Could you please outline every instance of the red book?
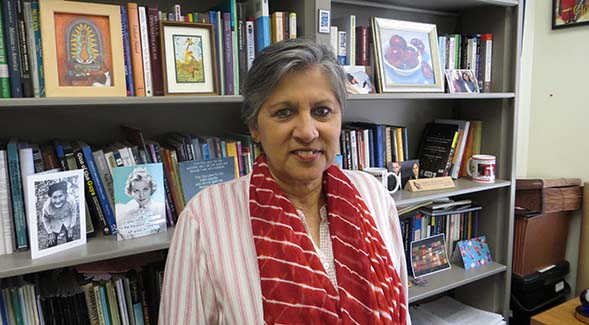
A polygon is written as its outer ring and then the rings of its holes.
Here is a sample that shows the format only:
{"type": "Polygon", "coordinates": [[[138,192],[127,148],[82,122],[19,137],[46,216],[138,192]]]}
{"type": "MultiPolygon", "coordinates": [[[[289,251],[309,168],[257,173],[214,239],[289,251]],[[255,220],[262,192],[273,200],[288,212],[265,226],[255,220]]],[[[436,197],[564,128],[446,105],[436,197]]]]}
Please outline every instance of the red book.
{"type": "Polygon", "coordinates": [[[356,26],[356,65],[361,66],[369,66],[369,32],[367,26],[356,26]]]}
{"type": "Polygon", "coordinates": [[[147,11],[149,40],[149,44],[151,61],[152,85],[154,96],[163,96],[163,76],[161,55],[160,48],[160,39],[159,18],[158,7],[149,6],[147,11]]]}
{"type": "Polygon", "coordinates": [[[144,76],[142,53],[140,33],[138,11],[137,3],[127,3],[128,14],[129,34],[131,49],[131,59],[133,70],[133,74],[135,90],[135,96],[146,96],[144,76]]]}

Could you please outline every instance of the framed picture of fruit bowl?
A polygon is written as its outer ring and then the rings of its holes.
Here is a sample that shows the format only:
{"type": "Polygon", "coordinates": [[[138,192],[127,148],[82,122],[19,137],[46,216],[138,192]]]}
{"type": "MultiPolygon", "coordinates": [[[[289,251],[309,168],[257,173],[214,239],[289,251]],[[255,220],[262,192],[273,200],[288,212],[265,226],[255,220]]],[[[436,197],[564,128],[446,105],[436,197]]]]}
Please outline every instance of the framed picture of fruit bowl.
{"type": "Polygon", "coordinates": [[[436,25],[373,17],[371,21],[374,41],[374,47],[377,75],[376,82],[380,92],[444,92],[444,77],[440,61],[436,25]]]}

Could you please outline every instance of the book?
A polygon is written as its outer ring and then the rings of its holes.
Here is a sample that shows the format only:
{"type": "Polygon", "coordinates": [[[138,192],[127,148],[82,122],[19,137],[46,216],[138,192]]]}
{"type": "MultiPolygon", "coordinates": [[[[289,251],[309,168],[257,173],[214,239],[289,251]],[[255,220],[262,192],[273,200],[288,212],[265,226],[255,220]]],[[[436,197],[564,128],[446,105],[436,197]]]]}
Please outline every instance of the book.
{"type": "Polygon", "coordinates": [[[127,96],[135,96],[134,81],[133,72],[133,68],[131,60],[131,51],[130,38],[128,16],[128,10],[126,4],[122,4],[120,7],[121,19],[121,23],[123,43],[123,48],[125,71],[125,78],[126,84],[127,96]]]}
{"type": "Polygon", "coordinates": [[[346,65],[348,60],[347,57],[347,50],[348,46],[347,41],[347,33],[344,31],[338,29],[337,48],[337,58],[340,64],[342,65],[346,65]]]}
{"type": "Polygon", "coordinates": [[[251,7],[251,11],[255,19],[256,43],[255,49],[257,54],[263,49],[271,44],[271,37],[270,18],[269,5],[268,0],[250,0],[251,7]]]}
{"type": "Polygon", "coordinates": [[[135,96],[146,96],[145,81],[143,71],[143,65],[141,41],[141,35],[139,21],[138,7],[137,3],[131,2],[127,3],[128,25],[129,37],[131,53],[131,61],[133,69],[133,81],[135,89],[135,96]]]}
{"type": "Polygon", "coordinates": [[[0,232],[3,232],[4,248],[6,253],[9,254],[14,252],[14,233],[15,233],[11,202],[11,195],[10,191],[8,167],[7,151],[0,148],[0,205],[1,227],[0,232]]]}
{"type": "Polygon", "coordinates": [[[26,216],[25,212],[23,192],[18,151],[18,144],[17,140],[13,138],[7,144],[8,167],[9,175],[9,180],[13,215],[15,231],[15,237],[16,249],[26,249],[29,247],[28,242],[26,216]]]}
{"type": "Polygon", "coordinates": [[[284,38],[283,22],[284,20],[284,12],[276,11],[271,14],[271,42],[272,44],[283,40],[284,38]]]}
{"type": "Polygon", "coordinates": [[[100,320],[98,307],[96,303],[96,299],[93,288],[93,283],[90,282],[80,286],[84,294],[86,306],[89,316],[89,320],[91,324],[101,324],[100,320]]]}
{"type": "Polygon", "coordinates": [[[216,51],[215,52],[217,65],[217,87],[220,95],[225,95],[225,74],[224,70],[225,68],[223,63],[224,61],[224,44],[222,15],[220,11],[210,11],[209,13],[210,21],[213,26],[214,30],[214,42],[216,51]]]}
{"type": "Polygon", "coordinates": [[[247,65],[247,28],[246,23],[247,19],[246,14],[246,2],[237,2],[237,24],[238,46],[238,63],[239,69],[238,73],[239,79],[239,84],[243,85],[248,70],[247,65]]]}
{"type": "Polygon", "coordinates": [[[448,162],[451,157],[453,144],[455,145],[458,132],[460,126],[447,124],[428,123],[425,128],[418,157],[420,162],[420,177],[437,177],[446,175],[449,167],[448,162]]]}
{"type": "Polygon", "coordinates": [[[362,66],[369,66],[369,38],[370,38],[368,26],[356,26],[356,47],[355,52],[356,50],[355,58],[356,56],[356,61],[355,65],[362,66]]]}
{"type": "Polygon", "coordinates": [[[297,37],[297,17],[296,12],[292,12],[288,13],[288,38],[291,39],[296,39],[297,37]]]}
{"type": "MultiPolygon", "coordinates": [[[[40,89],[39,72],[38,62],[37,55],[37,47],[35,34],[33,24],[33,17],[32,2],[24,2],[23,5],[24,16],[25,30],[25,34],[27,41],[28,58],[29,62],[32,88],[33,93],[33,97],[39,98],[41,93],[40,89]]],[[[37,19],[38,23],[38,16],[37,19]]]]}
{"type": "Polygon", "coordinates": [[[141,51],[143,71],[144,82],[145,92],[145,96],[153,96],[152,77],[151,67],[150,50],[148,34],[147,17],[147,12],[145,6],[138,6],[139,25],[141,45],[141,51]]]}
{"type": "Polygon", "coordinates": [[[105,282],[105,286],[108,303],[109,307],[109,311],[113,325],[121,325],[120,313],[119,313],[117,297],[115,289],[112,280],[105,282]]]}
{"type": "Polygon", "coordinates": [[[436,122],[437,123],[458,125],[460,129],[459,133],[460,139],[459,137],[458,147],[453,158],[453,160],[450,173],[449,174],[453,179],[457,179],[459,176],[467,141],[469,130],[470,132],[470,122],[465,120],[438,119],[436,122]]]}
{"type": "Polygon", "coordinates": [[[255,58],[255,36],[254,21],[253,21],[248,18],[246,22],[246,37],[247,59],[246,57],[247,68],[248,72],[251,67],[255,58]]]}
{"type": "Polygon", "coordinates": [[[23,97],[23,89],[21,83],[21,72],[18,35],[17,28],[16,5],[16,0],[8,0],[4,1],[1,1],[1,5],[3,17],[5,39],[7,60],[9,70],[8,71],[10,86],[10,97],[15,98],[19,98],[23,97]]]}
{"type": "Polygon", "coordinates": [[[234,62],[233,57],[233,44],[232,40],[231,19],[231,14],[228,12],[223,12],[223,16],[222,20],[223,26],[222,30],[223,40],[223,52],[224,56],[223,59],[225,82],[225,95],[235,95],[234,80],[235,77],[233,69],[234,62]]]}
{"type": "MultiPolygon", "coordinates": [[[[346,59],[344,63],[340,63],[343,65],[348,65],[352,66],[356,65],[356,15],[348,15],[350,16],[333,19],[332,24],[333,25],[337,26],[340,33],[345,31],[346,42],[345,40],[346,49],[345,53],[346,59]]],[[[340,42],[341,45],[341,39],[340,42]]]]}
{"type": "Polygon", "coordinates": [[[10,98],[10,91],[9,68],[7,58],[7,53],[5,43],[5,28],[3,20],[2,6],[0,6],[0,98],[10,98]]]}
{"type": "Polygon", "coordinates": [[[149,44],[151,64],[153,96],[163,96],[163,74],[160,41],[160,34],[158,8],[150,5],[147,10],[148,12],[148,18],[149,44]]]}
{"type": "Polygon", "coordinates": [[[21,82],[23,91],[23,97],[28,97],[26,98],[34,97],[33,90],[31,75],[31,68],[29,59],[30,55],[27,43],[28,43],[25,27],[24,6],[24,0],[16,0],[16,10],[17,28],[19,47],[19,53],[21,82]]]}
{"type": "Polygon", "coordinates": [[[232,157],[226,157],[207,160],[180,162],[178,166],[185,202],[187,202],[200,191],[210,185],[232,180],[236,177],[235,164],[235,159],[232,157]]]}
{"type": "Polygon", "coordinates": [[[480,70],[477,76],[479,83],[479,88],[483,92],[491,92],[492,74],[492,52],[493,34],[480,34],[480,70]]]}

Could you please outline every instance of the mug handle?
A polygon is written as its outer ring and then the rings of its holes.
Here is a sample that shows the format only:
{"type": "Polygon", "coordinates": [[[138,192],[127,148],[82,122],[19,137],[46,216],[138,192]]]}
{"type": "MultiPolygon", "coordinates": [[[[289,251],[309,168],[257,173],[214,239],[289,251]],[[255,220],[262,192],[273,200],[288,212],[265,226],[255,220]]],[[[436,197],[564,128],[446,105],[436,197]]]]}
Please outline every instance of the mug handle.
{"type": "Polygon", "coordinates": [[[389,194],[393,194],[400,189],[401,189],[401,180],[400,176],[392,172],[387,172],[386,176],[387,182],[387,186],[386,188],[389,193],[389,194]],[[388,190],[388,177],[392,175],[396,180],[396,186],[392,190],[388,190]]]}
{"type": "Polygon", "coordinates": [[[472,158],[469,158],[466,165],[466,169],[468,176],[473,177],[472,173],[471,172],[471,164],[472,158]]]}

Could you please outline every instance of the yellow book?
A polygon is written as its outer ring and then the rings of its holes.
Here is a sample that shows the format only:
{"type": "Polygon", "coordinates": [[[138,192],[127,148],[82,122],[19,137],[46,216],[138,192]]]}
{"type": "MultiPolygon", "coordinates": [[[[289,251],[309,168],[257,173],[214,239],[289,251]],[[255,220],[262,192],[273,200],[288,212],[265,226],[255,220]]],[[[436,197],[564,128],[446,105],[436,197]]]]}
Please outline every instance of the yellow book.
{"type": "Polygon", "coordinates": [[[228,141],[226,144],[226,148],[227,156],[229,157],[233,157],[234,159],[235,178],[238,178],[240,175],[239,161],[238,157],[237,142],[235,141],[228,141]]]}

